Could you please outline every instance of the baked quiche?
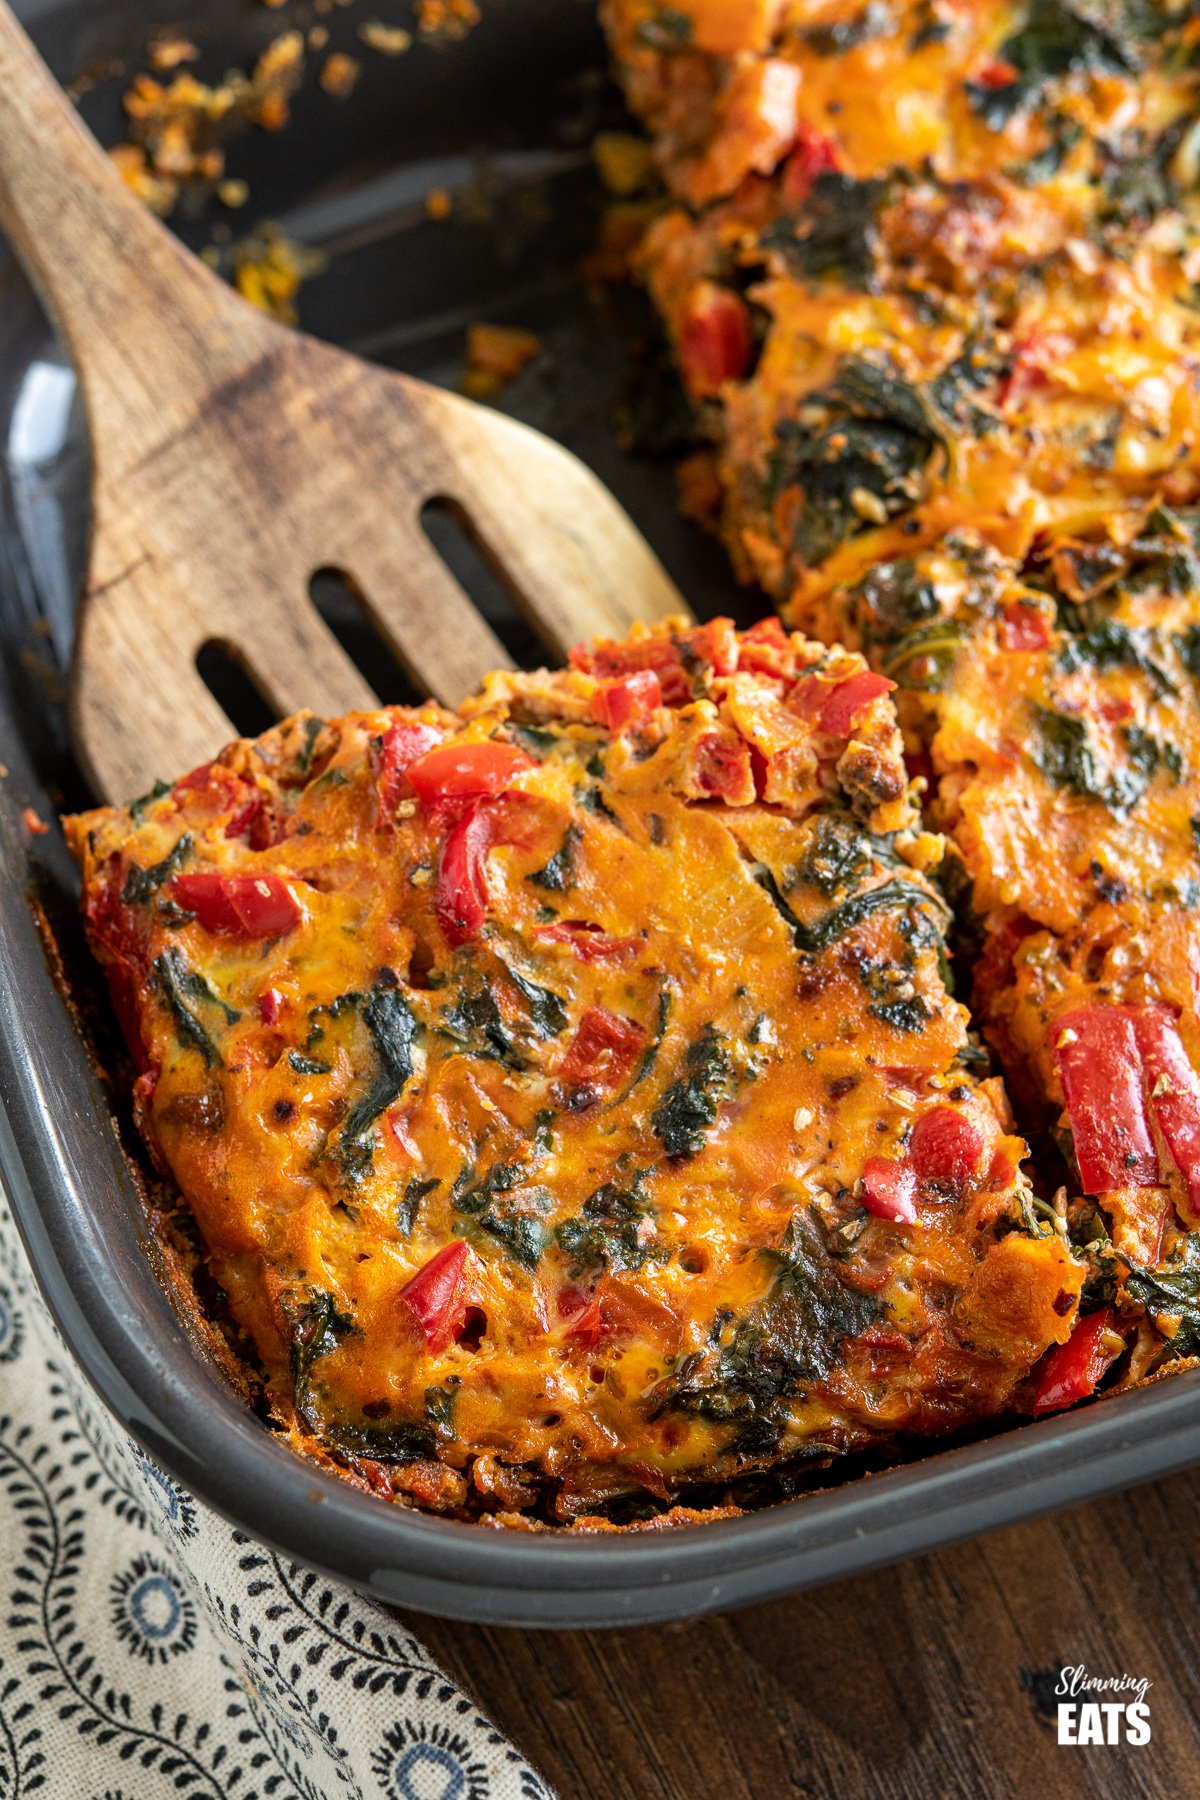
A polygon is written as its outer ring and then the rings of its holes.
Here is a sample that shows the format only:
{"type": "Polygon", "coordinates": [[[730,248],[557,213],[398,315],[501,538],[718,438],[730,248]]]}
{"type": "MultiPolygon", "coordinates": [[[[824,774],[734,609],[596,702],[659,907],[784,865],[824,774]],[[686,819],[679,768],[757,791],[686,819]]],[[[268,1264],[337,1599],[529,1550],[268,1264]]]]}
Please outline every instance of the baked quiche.
{"type": "Polygon", "coordinates": [[[792,624],[863,651],[874,670],[896,681],[910,769],[924,782],[925,821],[953,844],[944,874],[976,966],[977,1018],[1000,1056],[1024,1126],[1039,1133],[1038,1180],[1065,1236],[1090,1263],[1082,1317],[1059,1399],[1082,1397],[1115,1360],[1135,1375],[1200,1351],[1200,1031],[1197,1027],[1200,878],[1200,415],[1198,18],[1165,0],[747,0],[604,0],[604,19],[630,102],[649,128],[663,188],[633,258],[663,318],[702,445],[684,467],[684,500],[722,532],[740,574],[764,588],[792,624]]]}
{"type": "Polygon", "coordinates": [[[138,1065],[136,1115],[155,1159],[192,1208],[221,1303],[255,1349],[272,1409],[300,1445],[380,1492],[446,1511],[558,1522],[636,1517],[647,1508],[725,1502],[768,1474],[778,1489],[834,1455],[916,1434],[940,1434],[1036,1398],[1035,1365],[1070,1338],[1088,1268],[1031,1187],[1003,1091],[950,988],[941,839],[921,828],[886,678],[854,654],[786,634],[774,619],[741,634],[719,619],[580,648],[567,671],[497,676],[460,713],[392,708],[331,721],[300,715],[125,808],[104,808],[67,821],[83,874],[85,921],[138,1065]]]}

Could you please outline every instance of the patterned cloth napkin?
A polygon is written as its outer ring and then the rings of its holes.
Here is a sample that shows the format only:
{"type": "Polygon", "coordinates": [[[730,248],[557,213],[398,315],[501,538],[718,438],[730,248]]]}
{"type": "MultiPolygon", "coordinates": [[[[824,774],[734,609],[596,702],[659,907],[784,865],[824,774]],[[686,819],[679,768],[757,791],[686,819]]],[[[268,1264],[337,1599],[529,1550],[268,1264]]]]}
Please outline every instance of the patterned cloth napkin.
{"type": "Polygon", "coordinates": [[[160,1470],[101,1408],[68,1357],[37,1293],[6,1205],[0,1193],[0,1800],[167,1800],[553,1800],[549,1788],[393,1617],[348,1590],[280,1557],[224,1523],[160,1470]]]}

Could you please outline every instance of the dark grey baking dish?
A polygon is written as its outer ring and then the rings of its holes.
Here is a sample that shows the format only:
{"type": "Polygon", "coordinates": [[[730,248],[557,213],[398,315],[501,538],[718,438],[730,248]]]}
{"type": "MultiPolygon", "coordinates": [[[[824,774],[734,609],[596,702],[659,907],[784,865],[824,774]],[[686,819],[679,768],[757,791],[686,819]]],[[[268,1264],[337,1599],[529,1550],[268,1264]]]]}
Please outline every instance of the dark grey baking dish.
{"type": "MultiPolygon", "coordinates": [[[[31,804],[44,818],[84,798],[66,746],[57,691],[71,640],[73,599],[85,524],[86,458],[66,370],[27,287],[5,260],[0,326],[0,763],[0,1166],[34,1270],[68,1344],[107,1405],[166,1468],[246,1530],[382,1599],[445,1615],[525,1625],[594,1625],[656,1620],[736,1605],[850,1574],[1170,1471],[1200,1459],[1200,1370],[1056,1419],[1020,1426],[737,1519],[677,1532],[585,1537],[507,1533],[425,1517],[359,1493],[295,1458],[244,1406],[190,1338],[153,1268],[149,1227],[118,1138],[112,1095],[94,1069],[51,969],[30,902],[49,913],[69,964],[79,949],[72,872],[57,834],[30,840],[20,815],[31,804]]],[[[431,375],[450,373],[470,315],[530,324],[543,333],[548,353],[512,392],[515,410],[558,433],[601,468],[701,609],[734,604],[719,555],[678,521],[666,464],[616,452],[609,420],[620,388],[623,338],[585,305],[572,264],[588,241],[593,196],[585,139],[611,98],[596,75],[603,61],[589,0],[505,0],[467,42],[443,54],[421,48],[398,62],[369,61],[355,103],[343,109],[309,90],[290,134],[244,141],[232,161],[251,180],[256,209],[336,254],[306,299],[309,326],[431,375]],[[472,170],[476,204],[467,220],[434,229],[421,200],[429,185],[459,186],[472,170]]],[[[246,58],[282,21],[251,0],[214,0],[199,17],[130,0],[99,8],[74,0],[21,9],[61,77],[108,56],[136,56],[149,26],[175,21],[206,50],[202,74],[246,58]]],[[[103,137],[116,132],[118,82],[91,90],[84,109],[103,137]]],[[[335,40],[353,48],[354,14],[335,15],[335,40]]],[[[194,242],[207,241],[212,219],[182,220],[194,242]]]]}

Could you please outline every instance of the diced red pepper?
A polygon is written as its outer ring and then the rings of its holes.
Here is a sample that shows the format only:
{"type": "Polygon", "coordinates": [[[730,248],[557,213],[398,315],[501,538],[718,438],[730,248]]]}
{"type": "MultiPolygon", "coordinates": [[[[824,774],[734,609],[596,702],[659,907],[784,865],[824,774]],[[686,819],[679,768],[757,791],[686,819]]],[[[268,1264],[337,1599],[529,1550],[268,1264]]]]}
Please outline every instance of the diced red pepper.
{"type": "Polygon", "coordinates": [[[1017,80],[1019,72],[1015,66],[1003,59],[993,58],[982,64],[976,71],[972,79],[975,85],[994,90],[1002,89],[1010,86],[1017,80]]]}
{"type": "Polygon", "coordinates": [[[477,800],[470,804],[449,830],[440,855],[435,892],[435,910],[445,935],[452,944],[462,943],[478,935],[486,918],[490,897],[485,860],[495,840],[494,821],[486,802],[477,800]]]}
{"type": "Polygon", "coordinates": [[[464,1328],[467,1309],[465,1271],[471,1252],[465,1241],[456,1239],[437,1252],[410,1280],[400,1292],[399,1300],[413,1315],[424,1334],[429,1351],[439,1353],[458,1337],[464,1328]]]}
{"type": "Polygon", "coordinates": [[[780,192],[783,200],[787,205],[798,206],[807,199],[817,177],[823,173],[837,171],[840,165],[836,147],[832,139],[805,122],[799,125],[795,147],[783,167],[780,192]]]}
{"type": "Polygon", "coordinates": [[[22,809],[21,819],[23,827],[27,834],[33,837],[45,836],[49,833],[50,827],[40,817],[32,807],[27,806],[22,809]]]}
{"type": "Polygon", "coordinates": [[[430,749],[407,765],[406,776],[417,798],[427,806],[457,810],[473,801],[500,793],[522,773],[536,766],[532,758],[515,747],[491,739],[472,742],[444,744],[430,749]]]}
{"type": "Polygon", "coordinates": [[[408,774],[411,765],[443,741],[444,733],[431,724],[394,722],[384,735],[380,751],[377,784],[378,789],[377,828],[383,829],[392,823],[398,801],[414,793],[408,774]]]}
{"type": "Polygon", "coordinates": [[[778,617],[771,615],[754,624],[743,633],[739,647],[738,670],[764,675],[774,679],[785,680],[794,675],[796,666],[796,653],[778,617]]]}
{"type": "Polygon", "coordinates": [[[718,617],[691,631],[690,636],[691,648],[697,657],[708,664],[718,677],[727,677],[737,672],[739,661],[739,649],[736,629],[731,619],[718,617]]]}
{"type": "Polygon", "coordinates": [[[914,1168],[919,1177],[962,1187],[978,1169],[983,1147],[982,1136],[977,1126],[962,1113],[948,1106],[935,1106],[915,1120],[909,1140],[909,1155],[914,1168]]]}
{"type": "Polygon", "coordinates": [[[862,1170],[862,1202],[867,1211],[877,1217],[895,1222],[912,1223],[916,1221],[915,1195],[917,1183],[915,1171],[909,1162],[871,1156],[864,1162],[862,1170]]]}
{"type": "Polygon", "coordinates": [[[178,905],[193,914],[202,928],[210,932],[246,940],[282,936],[300,924],[301,910],[289,887],[275,874],[247,875],[223,875],[212,871],[177,875],[171,881],[171,892],[178,905]]]}
{"type": "Polygon", "coordinates": [[[602,677],[617,677],[633,671],[651,669],[658,675],[664,703],[671,706],[687,704],[692,698],[691,684],[682,662],[679,647],[675,642],[654,637],[626,640],[601,640],[593,644],[578,644],[569,651],[569,663],[572,668],[602,677]]]}
{"type": "Polygon", "coordinates": [[[1052,640],[1052,626],[1045,612],[1036,606],[1014,602],[1006,605],[999,624],[998,634],[1001,647],[1008,652],[1034,652],[1047,648],[1052,640]]]}
{"type": "Polygon", "coordinates": [[[613,731],[619,731],[630,725],[643,723],[662,703],[662,688],[658,674],[650,668],[607,680],[591,699],[591,710],[594,720],[613,731]]]}
{"type": "Polygon", "coordinates": [[[223,835],[228,839],[247,838],[255,850],[267,847],[271,839],[263,797],[254,784],[219,762],[211,761],[195,768],[177,782],[172,791],[172,798],[194,817],[198,808],[212,816],[222,812],[228,813],[223,835]]]}
{"type": "Polygon", "coordinates": [[[268,987],[259,995],[258,1010],[261,1021],[268,1026],[275,1026],[279,1021],[282,999],[280,991],[274,987],[268,987]]]}
{"type": "Polygon", "coordinates": [[[646,1038],[640,1027],[600,1007],[589,1007],[584,1013],[560,1071],[563,1082],[572,1088],[581,1087],[601,1091],[614,1089],[625,1080],[643,1047],[646,1038]]]}
{"type": "Polygon", "coordinates": [[[897,684],[892,680],[868,670],[864,670],[835,686],[822,704],[817,721],[820,730],[830,736],[847,737],[857,726],[865,712],[876,699],[895,688],[897,684]]]}
{"type": "Polygon", "coordinates": [[[678,1319],[671,1309],[650,1296],[628,1288],[606,1276],[601,1278],[590,1297],[571,1287],[561,1289],[557,1302],[560,1317],[573,1319],[566,1336],[571,1343],[586,1349],[593,1349],[618,1337],[643,1336],[660,1343],[667,1343],[678,1334],[678,1319]]]}
{"type": "Polygon", "coordinates": [[[1100,1194],[1125,1188],[1157,1185],[1159,1169],[1144,1102],[1142,1061],[1130,1009],[1115,1005],[1091,1004],[1063,1013],[1050,1025],[1050,1041],[1071,1124],[1076,1160],[1085,1194],[1100,1194]]]}
{"type": "Polygon", "coordinates": [[[755,797],[756,789],[749,747],[745,742],[715,733],[707,733],[698,739],[694,748],[693,776],[701,795],[737,805],[747,804],[755,797]]]}
{"type": "Polygon", "coordinates": [[[1173,1162],[1185,1178],[1192,1208],[1200,1208],[1200,1085],[1172,1015],[1164,1005],[1146,1005],[1133,1010],[1133,1026],[1151,1106],[1173,1162]]]}
{"type": "Polygon", "coordinates": [[[598,926],[585,921],[560,920],[535,927],[533,934],[544,941],[566,943],[583,962],[619,960],[634,954],[642,947],[642,939],[635,937],[612,937],[598,926]]]}
{"type": "Polygon", "coordinates": [[[1113,1329],[1114,1317],[1110,1309],[1102,1309],[1078,1320],[1067,1342],[1052,1349],[1043,1361],[1033,1403],[1033,1414],[1039,1415],[1063,1409],[1093,1393],[1099,1380],[1121,1353],[1120,1346],[1106,1346],[1104,1341],[1113,1329]]]}
{"type": "Polygon", "coordinates": [[[738,294],[711,281],[699,281],[691,290],[678,338],[678,359],[688,387],[694,398],[714,397],[726,381],[742,379],[749,367],[752,353],[752,336],[749,310],[738,294]]]}

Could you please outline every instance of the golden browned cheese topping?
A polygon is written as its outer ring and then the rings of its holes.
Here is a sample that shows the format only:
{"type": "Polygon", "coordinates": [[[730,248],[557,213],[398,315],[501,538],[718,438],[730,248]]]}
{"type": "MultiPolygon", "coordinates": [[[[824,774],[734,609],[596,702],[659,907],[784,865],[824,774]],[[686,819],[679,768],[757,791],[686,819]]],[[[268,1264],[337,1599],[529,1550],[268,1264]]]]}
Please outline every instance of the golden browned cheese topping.
{"type": "Polygon", "coordinates": [[[931,874],[942,849],[915,816],[886,681],[855,655],[786,636],[773,620],[743,635],[721,622],[661,629],[579,651],[569,672],[495,677],[461,715],[390,708],[329,723],[303,715],[126,809],[103,809],[68,822],[84,875],[86,920],[140,1065],[138,1109],[149,1143],[194,1210],[215,1278],[261,1359],[277,1413],[375,1487],[448,1509],[523,1511],[558,1520],[674,1498],[909,1431],[939,1432],[1005,1407],[1044,1351],[1070,1336],[1085,1267],[1035,1207],[1003,1096],[946,985],[946,905],[931,874]]]}
{"type": "Polygon", "coordinates": [[[664,189],[635,257],[663,318],[703,447],[686,465],[685,503],[721,529],[741,575],[761,583],[791,621],[825,640],[852,644],[895,682],[911,770],[925,779],[926,822],[950,835],[960,874],[951,886],[979,960],[975,1001],[1038,1148],[1038,1178],[1064,1231],[1090,1265],[1075,1366],[1049,1368],[1047,1408],[1083,1396],[1112,1364],[1138,1374],[1164,1357],[1200,1354],[1200,911],[1200,369],[1199,16],[1166,0],[886,0],[861,6],[829,0],[605,0],[604,16],[628,95],[650,128],[664,189]]]}

